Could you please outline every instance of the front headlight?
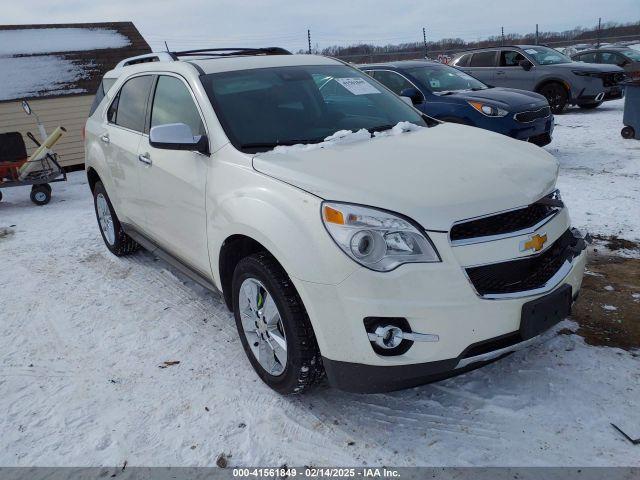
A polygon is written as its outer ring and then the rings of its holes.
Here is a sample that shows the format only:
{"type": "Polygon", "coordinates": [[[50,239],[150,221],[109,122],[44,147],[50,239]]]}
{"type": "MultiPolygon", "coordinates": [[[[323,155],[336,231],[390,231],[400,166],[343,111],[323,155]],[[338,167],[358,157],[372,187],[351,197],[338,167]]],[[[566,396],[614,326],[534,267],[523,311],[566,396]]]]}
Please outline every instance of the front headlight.
{"type": "Polygon", "coordinates": [[[508,111],[492,105],[481,102],[469,101],[468,103],[475,109],[481,113],[487,116],[494,117],[502,117],[506,116],[509,112],[508,111]]]}
{"type": "Polygon", "coordinates": [[[409,221],[399,216],[377,209],[348,204],[325,202],[322,205],[322,219],[327,230],[339,247],[356,262],[372,270],[384,272],[389,271],[404,263],[422,263],[441,262],[440,257],[427,235],[409,221]]]}

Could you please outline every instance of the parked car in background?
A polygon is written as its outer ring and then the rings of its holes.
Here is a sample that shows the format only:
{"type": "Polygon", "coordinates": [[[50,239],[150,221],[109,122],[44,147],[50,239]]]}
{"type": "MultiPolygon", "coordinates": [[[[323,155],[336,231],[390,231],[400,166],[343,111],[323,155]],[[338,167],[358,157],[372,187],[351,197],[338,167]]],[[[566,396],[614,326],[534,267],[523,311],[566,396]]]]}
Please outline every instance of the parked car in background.
{"type": "MultiPolygon", "coordinates": [[[[300,393],[326,375],[333,386],[361,393],[394,390],[444,378],[476,368],[533,343],[539,335],[567,316],[580,290],[586,258],[586,240],[571,226],[569,214],[556,188],[558,161],[545,150],[492,132],[434,120],[416,110],[361,71],[335,59],[312,55],[292,55],[280,48],[163,52],[116,68],[116,79],[86,122],[86,170],[100,232],[107,248],[115,255],[127,255],[144,246],[205,287],[219,292],[234,316],[242,347],[260,379],[279,393],[300,393]]],[[[213,349],[221,339],[214,336],[209,340],[213,349]]]]}
{"type": "Polygon", "coordinates": [[[615,65],[624,69],[628,77],[635,80],[640,79],[640,51],[627,47],[622,47],[610,46],[603,48],[586,50],[572,55],[572,59],[579,62],[615,65]]]}
{"type": "Polygon", "coordinates": [[[409,98],[415,107],[426,114],[439,120],[473,126],[504,134],[517,139],[528,141],[540,146],[550,143],[554,122],[547,100],[537,93],[506,88],[492,88],[460,70],[437,62],[420,60],[364,65],[358,67],[367,73],[398,95],[409,98]]]}
{"type": "Polygon", "coordinates": [[[616,65],[587,64],[580,62],[575,62],[558,51],[545,46],[527,45],[516,45],[481,49],[455,54],[452,64],[488,84],[496,86],[516,88],[538,92],[546,97],[554,114],[562,113],[567,105],[577,105],[582,108],[596,108],[604,101],[622,98],[624,89],[618,84],[624,79],[624,70],[616,65]]]}

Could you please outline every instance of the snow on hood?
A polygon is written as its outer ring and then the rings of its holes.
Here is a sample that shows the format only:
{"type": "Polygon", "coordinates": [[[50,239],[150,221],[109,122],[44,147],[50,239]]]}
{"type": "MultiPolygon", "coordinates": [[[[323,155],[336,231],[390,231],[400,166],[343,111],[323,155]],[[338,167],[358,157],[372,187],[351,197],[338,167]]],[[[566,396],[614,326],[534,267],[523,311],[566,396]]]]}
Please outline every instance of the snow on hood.
{"type": "Polygon", "coordinates": [[[407,215],[420,223],[427,229],[448,231],[455,221],[527,205],[536,201],[554,189],[559,164],[554,157],[534,145],[481,129],[453,124],[443,124],[430,128],[419,128],[415,131],[402,135],[400,127],[368,139],[362,133],[346,134],[312,148],[288,147],[254,155],[253,166],[258,171],[310,192],[326,200],[343,201],[383,208],[407,215]]]}
{"type": "MultiPolygon", "coordinates": [[[[277,146],[271,151],[277,153],[283,153],[301,151],[309,151],[326,148],[337,145],[344,145],[352,143],[371,139],[372,135],[367,129],[361,129],[355,132],[348,130],[340,130],[325,138],[321,143],[298,144],[290,146],[277,146]]],[[[414,124],[410,122],[400,122],[391,129],[379,132],[375,132],[372,136],[377,137],[393,135],[397,135],[425,128],[414,124]]]]}

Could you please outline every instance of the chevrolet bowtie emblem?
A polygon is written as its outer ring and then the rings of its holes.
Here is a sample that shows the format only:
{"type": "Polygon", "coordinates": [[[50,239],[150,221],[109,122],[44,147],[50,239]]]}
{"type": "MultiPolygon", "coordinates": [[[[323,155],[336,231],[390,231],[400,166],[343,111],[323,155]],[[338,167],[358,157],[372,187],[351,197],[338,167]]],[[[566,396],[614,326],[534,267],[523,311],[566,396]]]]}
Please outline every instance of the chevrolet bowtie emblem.
{"type": "Polygon", "coordinates": [[[547,234],[538,235],[540,234],[535,234],[528,240],[522,241],[520,244],[520,251],[524,252],[530,250],[532,250],[536,252],[540,251],[543,247],[547,240],[547,234]]]}

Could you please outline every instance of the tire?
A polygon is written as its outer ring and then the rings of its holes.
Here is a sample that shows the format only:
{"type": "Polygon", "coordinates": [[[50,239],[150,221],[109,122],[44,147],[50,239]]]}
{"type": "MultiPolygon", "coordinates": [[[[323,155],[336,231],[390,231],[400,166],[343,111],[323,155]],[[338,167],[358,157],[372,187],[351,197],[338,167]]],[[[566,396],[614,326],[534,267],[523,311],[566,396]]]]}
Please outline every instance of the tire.
{"type": "Polygon", "coordinates": [[[52,192],[52,188],[50,184],[46,183],[44,184],[42,184],[42,186],[48,189],[50,193],[52,192]]]}
{"type": "Polygon", "coordinates": [[[604,102],[595,102],[591,103],[579,104],[578,107],[584,109],[589,110],[594,109],[600,106],[604,102]]]}
{"type": "Polygon", "coordinates": [[[93,189],[94,199],[94,206],[99,228],[104,242],[110,252],[117,256],[122,256],[130,254],[134,252],[139,248],[139,244],[136,242],[124,232],[105,189],[101,181],[97,181],[93,189]]]}
{"type": "Polygon", "coordinates": [[[634,139],[635,137],[635,131],[632,127],[628,126],[625,126],[621,131],[621,136],[625,139],[634,139]]]}
{"type": "Polygon", "coordinates": [[[286,273],[273,257],[266,252],[259,252],[244,258],[238,263],[233,274],[232,287],[233,309],[237,327],[245,353],[257,374],[270,388],[283,395],[301,393],[319,381],[324,374],[319,350],[312,327],[302,301],[286,273]],[[277,346],[285,344],[285,351],[277,346]]]}
{"type": "Polygon", "coordinates": [[[545,84],[537,91],[547,99],[553,114],[561,114],[567,106],[568,100],[568,92],[562,84],[555,82],[545,84]]]}
{"type": "Polygon", "coordinates": [[[51,199],[51,189],[46,187],[43,183],[42,185],[33,185],[30,195],[30,198],[33,203],[39,206],[43,206],[49,203],[51,199]]]}

